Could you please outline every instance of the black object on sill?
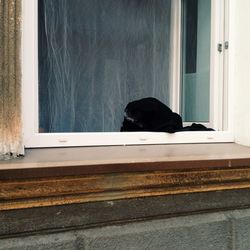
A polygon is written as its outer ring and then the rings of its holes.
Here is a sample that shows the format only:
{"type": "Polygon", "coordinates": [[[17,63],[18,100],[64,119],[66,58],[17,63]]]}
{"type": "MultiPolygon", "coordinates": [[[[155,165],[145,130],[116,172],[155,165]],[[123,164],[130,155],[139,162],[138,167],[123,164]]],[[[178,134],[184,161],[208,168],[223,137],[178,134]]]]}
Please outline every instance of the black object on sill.
{"type": "Polygon", "coordinates": [[[191,126],[183,127],[182,119],[180,115],[174,112],[167,106],[161,102],[157,99],[152,97],[149,97],[131,102],[126,106],[124,120],[120,132],[134,132],[138,131],[157,132],[165,132],[172,133],[184,131],[214,131],[210,128],[206,128],[205,125],[193,123],[191,126]]]}

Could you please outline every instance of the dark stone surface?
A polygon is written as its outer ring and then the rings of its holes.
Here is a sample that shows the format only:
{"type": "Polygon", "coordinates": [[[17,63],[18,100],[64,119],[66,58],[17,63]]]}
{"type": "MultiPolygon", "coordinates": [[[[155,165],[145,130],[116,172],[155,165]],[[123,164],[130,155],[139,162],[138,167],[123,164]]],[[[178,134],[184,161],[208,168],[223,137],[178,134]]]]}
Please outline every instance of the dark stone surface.
{"type": "Polygon", "coordinates": [[[250,245],[250,208],[250,190],[240,190],[167,196],[93,203],[79,204],[8,211],[1,211],[0,216],[0,250],[38,250],[42,249],[65,250],[77,249],[90,250],[105,250],[116,249],[123,250],[142,249],[159,250],[163,249],[180,250],[184,249],[205,250],[222,250],[227,249],[248,250],[250,245]]]}
{"type": "Polygon", "coordinates": [[[135,199],[121,200],[89,203],[37,208],[7,211],[0,211],[0,238],[9,237],[10,235],[23,234],[34,234],[51,231],[62,231],[66,230],[87,228],[106,225],[118,224],[136,221],[174,217],[196,213],[213,212],[217,211],[238,209],[250,207],[250,189],[236,190],[218,192],[198,193],[177,195],[173,195],[154,197],[135,199]]]}
{"type": "Polygon", "coordinates": [[[184,217],[173,218],[151,221],[152,222],[134,223],[128,225],[108,227],[97,230],[95,229],[87,230],[85,234],[86,240],[85,240],[87,248],[92,250],[107,249],[119,249],[123,250],[130,249],[147,249],[154,250],[169,249],[173,250],[188,249],[210,249],[217,250],[229,249],[230,241],[228,240],[230,237],[230,225],[223,213],[217,213],[219,214],[201,215],[195,215],[184,217]]]}
{"type": "Polygon", "coordinates": [[[112,249],[123,250],[142,249],[159,250],[164,249],[179,250],[183,249],[212,250],[222,250],[231,249],[232,246],[230,224],[231,222],[227,214],[231,212],[216,212],[218,213],[184,216],[180,217],[141,222],[137,222],[120,225],[70,231],[60,233],[46,234],[33,236],[15,237],[11,239],[4,239],[0,240],[0,250],[16,250],[20,249],[24,250],[43,249],[60,249],[64,250],[77,249],[100,250],[108,250],[112,249]]]}
{"type": "Polygon", "coordinates": [[[233,230],[235,234],[235,249],[245,250],[249,250],[250,248],[250,211],[248,210],[246,211],[244,211],[244,213],[241,211],[234,211],[232,214],[233,230]]]}
{"type": "Polygon", "coordinates": [[[66,249],[64,250],[79,249],[84,249],[84,242],[80,242],[77,237],[76,233],[72,232],[65,232],[67,233],[62,233],[43,235],[31,236],[23,237],[8,239],[0,240],[0,250],[55,250],[61,250],[66,249]]]}

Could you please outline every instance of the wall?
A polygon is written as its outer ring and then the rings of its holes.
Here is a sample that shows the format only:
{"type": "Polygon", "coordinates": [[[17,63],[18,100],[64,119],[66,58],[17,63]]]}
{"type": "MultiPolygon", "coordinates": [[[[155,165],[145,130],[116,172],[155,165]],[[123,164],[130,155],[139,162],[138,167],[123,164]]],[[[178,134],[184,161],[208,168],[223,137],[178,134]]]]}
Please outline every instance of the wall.
{"type": "Polygon", "coordinates": [[[230,33],[230,58],[229,79],[233,85],[233,89],[231,90],[231,94],[233,97],[234,124],[235,130],[235,134],[236,142],[248,146],[250,146],[250,77],[250,48],[249,50],[250,38],[249,26],[250,18],[250,0],[231,0],[230,13],[230,20],[231,24],[230,33]]]}
{"type": "Polygon", "coordinates": [[[249,249],[250,243],[250,209],[246,210],[239,210],[231,212],[224,212],[196,215],[134,223],[90,229],[51,233],[44,235],[26,236],[17,238],[0,240],[0,250],[19,250],[38,249],[69,250],[73,249],[104,250],[116,249],[123,250],[135,249],[140,250],[148,249],[153,250],[169,249],[174,250],[180,249],[215,250],[223,250],[230,249],[245,250],[249,249]]]}
{"type": "MultiPolygon", "coordinates": [[[[46,219],[44,220],[45,210],[35,209],[15,212],[0,212],[0,249],[8,250],[23,249],[103,249],[158,249],[203,249],[235,249],[240,250],[249,249],[250,243],[250,211],[249,190],[244,190],[241,196],[237,193],[233,196],[231,192],[226,197],[225,192],[217,192],[204,195],[197,194],[191,199],[185,200],[185,196],[176,195],[163,198],[156,197],[147,204],[143,203],[141,207],[136,203],[132,203],[129,210],[122,204],[123,209],[115,209],[115,204],[121,201],[112,201],[104,203],[103,208],[99,207],[79,210],[79,216],[77,216],[77,205],[65,208],[64,213],[60,205],[56,208],[48,208],[46,219]],[[93,221],[102,216],[111,221],[109,225],[104,226],[93,221]],[[116,225],[112,225],[112,217],[117,216],[116,225]],[[90,229],[86,228],[89,226],[85,220],[89,220],[93,223],[90,229]],[[248,207],[248,209],[237,209],[233,207],[248,207]],[[61,218],[61,225],[54,226],[61,218]],[[222,204],[223,196],[227,205],[222,204]],[[84,222],[77,224],[78,220],[84,220],[84,222]],[[187,213],[186,209],[194,205],[187,213]],[[66,223],[75,223],[66,227],[66,223]],[[158,206],[152,207],[153,201],[158,206]],[[69,216],[62,216],[68,211],[69,216]],[[14,232],[14,228],[22,231],[14,232]],[[93,215],[88,217],[88,211],[93,215]],[[41,220],[36,222],[40,215],[41,220]],[[178,199],[183,202],[178,204],[178,199]],[[110,208],[110,214],[106,210],[110,208]],[[124,216],[127,211],[128,217],[124,216]],[[231,208],[231,211],[224,211],[231,208]],[[179,209],[178,214],[175,209],[179,209]],[[129,220],[134,222],[129,224],[129,220]],[[13,213],[13,216],[8,215],[13,213]]],[[[249,95],[250,91],[250,68],[250,52],[247,47],[250,42],[250,35],[247,31],[250,11],[250,0],[232,0],[231,11],[232,22],[230,42],[230,81],[234,83],[234,114],[236,138],[237,142],[250,146],[250,115],[248,111],[250,107],[249,95]]],[[[92,206],[91,202],[83,206],[92,206]]]]}
{"type": "Polygon", "coordinates": [[[177,249],[208,250],[225,249],[248,250],[250,245],[250,189],[233,190],[160,196],[141,198],[94,202],[57,206],[23,209],[0,211],[0,250],[14,250],[18,249],[27,250],[39,249],[68,250],[74,249],[103,250],[115,249],[124,250],[134,249],[138,250],[150,249],[154,250],[168,249],[173,250],[177,249]]]}

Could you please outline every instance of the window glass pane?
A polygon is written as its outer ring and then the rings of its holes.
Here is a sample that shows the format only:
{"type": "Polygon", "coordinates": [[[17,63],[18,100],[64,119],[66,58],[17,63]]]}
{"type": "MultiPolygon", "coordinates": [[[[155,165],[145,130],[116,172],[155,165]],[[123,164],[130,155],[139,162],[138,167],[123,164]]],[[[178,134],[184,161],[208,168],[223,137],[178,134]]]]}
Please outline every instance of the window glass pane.
{"type": "Polygon", "coordinates": [[[211,0],[183,0],[183,15],[182,46],[182,50],[183,54],[182,59],[182,96],[181,100],[182,114],[183,121],[190,122],[188,121],[209,122],[209,109],[210,87],[210,51],[211,7],[211,0]]]}
{"type": "Polygon", "coordinates": [[[150,96],[155,97],[169,105],[169,88],[170,40],[171,0],[65,0],[39,0],[38,28],[39,32],[39,132],[88,132],[119,131],[122,123],[124,109],[128,102],[150,96]]]}

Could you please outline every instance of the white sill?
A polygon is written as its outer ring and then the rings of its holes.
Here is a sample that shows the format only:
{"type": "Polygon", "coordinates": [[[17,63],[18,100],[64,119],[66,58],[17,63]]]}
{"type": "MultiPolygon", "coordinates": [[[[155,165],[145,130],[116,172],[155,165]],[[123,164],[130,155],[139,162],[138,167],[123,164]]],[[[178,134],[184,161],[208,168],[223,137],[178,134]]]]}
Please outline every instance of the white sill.
{"type": "Polygon", "coordinates": [[[203,143],[210,143],[233,142],[234,138],[233,133],[226,131],[194,131],[170,133],[158,132],[111,132],[89,133],[31,133],[32,130],[28,130],[24,137],[25,147],[28,148],[51,147],[63,147],[86,146],[93,146],[136,145],[164,144],[203,143]]]}

